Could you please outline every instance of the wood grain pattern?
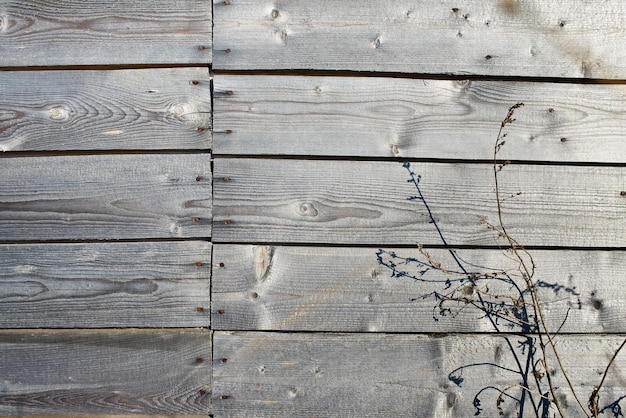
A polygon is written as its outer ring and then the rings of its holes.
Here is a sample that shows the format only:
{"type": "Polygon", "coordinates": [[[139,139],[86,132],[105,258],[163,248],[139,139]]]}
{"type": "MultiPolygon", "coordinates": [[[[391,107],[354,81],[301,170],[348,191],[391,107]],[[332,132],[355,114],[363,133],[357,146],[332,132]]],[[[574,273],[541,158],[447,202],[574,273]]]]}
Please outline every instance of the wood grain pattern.
{"type": "Polygon", "coordinates": [[[212,41],[211,4],[202,0],[167,0],[156,2],[141,2],[130,0],[117,1],[113,3],[103,3],[96,0],[62,0],[51,3],[44,0],[1,0],[0,8],[0,66],[41,66],[113,64],[179,64],[211,62],[212,41]]]}
{"type": "Polygon", "coordinates": [[[211,175],[208,154],[128,154],[123,155],[69,156],[5,158],[1,160],[0,193],[0,240],[99,239],[203,237],[211,236],[211,175]]]}
{"type": "Polygon", "coordinates": [[[38,328],[151,327],[207,327],[209,323],[211,245],[202,241],[183,242],[105,243],[75,244],[0,245],[0,328],[38,328]]]}
{"type": "Polygon", "coordinates": [[[217,74],[214,79],[215,89],[215,137],[214,153],[219,154],[270,154],[465,159],[490,159],[501,122],[512,104],[522,102],[526,105],[515,113],[516,122],[508,127],[507,145],[501,149],[500,158],[514,160],[596,162],[622,163],[626,160],[626,145],[622,133],[626,128],[626,88],[622,85],[557,84],[522,82],[380,78],[361,77],[257,76],[217,74]]]}
{"type": "MultiPolygon", "coordinates": [[[[441,312],[433,291],[446,296],[454,291],[457,297],[467,296],[466,284],[456,281],[468,276],[429,269],[424,275],[425,266],[406,260],[410,258],[428,262],[418,249],[282,246],[215,245],[213,257],[212,300],[212,326],[218,330],[332,331],[349,332],[410,332],[415,333],[452,332],[494,332],[495,328],[480,310],[462,302],[444,304],[450,312],[441,312]],[[407,272],[406,276],[397,276],[390,267],[391,261],[397,265],[397,272],[407,272]]],[[[534,280],[541,284],[538,289],[549,329],[565,332],[601,333],[626,333],[622,300],[626,297],[614,283],[621,276],[626,259],[625,251],[595,251],[533,250],[531,254],[536,266],[534,280]]],[[[469,273],[481,274],[504,270],[514,272],[517,266],[505,253],[495,250],[454,250],[469,273]]],[[[430,249],[427,253],[449,271],[457,272],[459,268],[446,250],[430,249]]],[[[483,290],[518,297],[510,287],[502,288],[494,279],[480,283],[483,290]]],[[[511,331],[504,319],[500,324],[501,329],[511,331]]]]}
{"type": "MultiPolygon", "coordinates": [[[[392,245],[421,243],[431,245],[443,244],[422,202],[408,199],[418,194],[414,185],[406,181],[411,177],[401,163],[357,161],[239,159],[221,158],[215,160],[214,211],[214,242],[276,242],[392,245]]],[[[625,188],[626,167],[592,167],[513,164],[502,170],[500,179],[504,217],[509,233],[524,245],[591,247],[624,247],[626,243],[624,228],[626,198],[622,194],[625,188]]],[[[482,217],[493,224],[497,223],[492,164],[464,164],[414,163],[411,168],[421,179],[421,192],[449,245],[498,245],[495,234],[477,221],[482,217]]]]}
{"type": "Polygon", "coordinates": [[[0,331],[0,351],[4,354],[0,359],[0,415],[43,414],[208,414],[210,410],[210,398],[211,372],[210,368],[211,348],[210,332],[204,330],[127,330],[98,331],[0,331]]]}
{"type": "Polygon", "coordinates": [[[331,0],[316,2],[314,7],[308,0],[300,0],[277,4],[271,1],[244,0],[229,2],[214,0],[214,69],[315,69],[455,74],[626,79],[624,36],[626,24],[626,5],[619,0],[605,0],[599,8],[595,2],[583,0],[528,1],[478,0],[459,2],[448,0],[433,4],[427,1],[353,0],[338,2],[331,0]]]}
{"type": "Polygon", "coordinates": [[[210,149],[211,107],[209,74],[207,68],[173,68],[169,69],[146,69],[107,71],[68,71],[0,72],[0,83],[3,87],[3,94],[0,98],[0,151],[68,150],[165,149],[210,149]]]}
{"type": "MultiPolygon", "coordinates": [[[[216,416],[234,416],[251,415],[259,417],[394,416],[466,417],[474,416],[473,398],[478,391],[490,385],[500,389],[519,384],[519,376],[504,369],[514,361],[507,347],[507,337],[491,335],[452,335],[433,337],[421,335],[297,333],[216,332],[214,336],[214,396],[213,405],[216,416]],[[457,368],[471,364],[477,364],[460,372],[464,380],[458,387],[447,375],[457,368]]],[[[576,389],[586,398],[600,378],[598,371],[621,342],[622,336],[559,336],[559,344],[566,367],[576,389]]],[[[623,395],[623,369],[626,359],[620,356],[601,396],[602,406],[623,395]]],[[[569,416],[579,416],[580,412],[560,373],[556,373],[554,380],[569,416]]],[[[499,416],[496,406],[497,390],[487,390],[480,395],[482,416],[499,416]]],[[[505,416],[516,416],[516,402],[508,398],[501,404],[505,416]]],[[[508,336],[509,342],[516,343],[520,336],[508,336]]],[[[527,416],[534,416],[527,404],[527,416]]],[[[510,389],[513,396],[518,394],[517,389],[510,389]]]]}

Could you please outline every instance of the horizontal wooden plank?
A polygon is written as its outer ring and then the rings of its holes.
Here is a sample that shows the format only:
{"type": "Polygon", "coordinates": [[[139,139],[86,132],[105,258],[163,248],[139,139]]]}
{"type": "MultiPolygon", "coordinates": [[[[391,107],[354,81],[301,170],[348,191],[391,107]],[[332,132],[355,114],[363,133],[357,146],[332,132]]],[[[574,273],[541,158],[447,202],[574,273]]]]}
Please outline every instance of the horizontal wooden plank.
{"type": "Polygon", "coordinates": [[[208,330],[128,330],[64,331],[0,331],[0,373],[2,377],[0,384],[0,415],[47,414],[208,414],[210,410],[211,366],[211,338],[208,330]]]}
{"type": "MultiPolygon", "coordinates": [[[[542,415],[543,406],[537,393],[527,394],[524,400],[520,401],[520,383],[542,394],[549,391],[545,376],[532,377],[532,369],[525,366],[527,359],[536,360],[536,356],[528,355],[528,339],[522,336],[452,335],[437,338],[420,335],[296,333],[216,332],[214,336],[214,396],[213,405],[216,416],[299,417],[320,416],[437,416],[472,417],[480,406],[482,416],[499,416],[497,397],[500,390],[508,389],[503,402],[499,404],[504,416],[552,416],[556,410],[552,407],[549,414],[542,415]],[[522,414],[519,410],[519,403],[525,406],[522,414]],[[480,403],[474,403],[475,395],[480,403]]],[[[599,383],[604,366],[621,341],[622,337],[593,336],[559,336],[558,345],[568,374],[580,396],[586,402],[594,385],[599,383]]],[[[626,363],[626,357],[619,356],[600,394],[600,404],[603,408],[624,395],[622,370],[626,363]]],[[[568,416],[583,416],[559,371],[555,371],[553,378],[557,393],[568,416]]]]}
{"type": "Polygon", "coordinates": [[[211,174],[208,154],[128,154],[121,155],[65,156],[4,158],[0,162],[3,171],[0,180],[0,240],[97,239],[203,237],[209,237],[211,233],[211,174]]]}
{"type": "Polygon", "coordinates": [[[211,245],[203,241],[179,242],[111,243],[20,245],[0,245],[0,328],[40,328],[149,327],[207,327],[209,323],[211,245]]]}
{"type": "Polygon", "coordinates": [[[518,82],[351,77],[287,76],[256,76],[217,74],[215,78],[214,153],[219,154],[273,154],[462,159],[490,159],[501,122],[512,104],[522,102],[526,105],[515,113],[516,122],[508,127],[507,145],[500,152],[500,158],[516,160],[596,162],[626,162],[626,145],[622,133],[626,128],[626,85],[591,85],[518,82]]]}
{"type": "Polygon", "coordinates": [[[164,149],[210,149],[211,108],[209,75],[207,68],[171,68],[106,71],[74,71],[0,72],[0,83],[3,87],[3,94],[0,100],[0,151],[69,150],[164,149]]]}
{"type": "MultiPolygon", "coordinates": [[[[275,242],[393,245],[419,243],[438,246],[445,243],[433,222],[434,218],[446,242],[451,245],[491,245],[502,244],[493,231],[478,222],[480,217],[493,224],[497,223],[492,164],[414,163],[410,168],[420,178],[419,191],[410,180],[409,170],[401,162],[246,159],[216,158],[214,165],[214,242],[262,243],[275,242]],[[418,199],[421,192],[426,204],[418,199]]],[[[626,168],[511,164],[500,172],[501,195],[507,200],[503,203],[503,215],[510,234],[524,245],[588,247],[625,247],[626,241],[624,230],[626,217],[626,168]]]]}
{"type": "MultiPolygon", "coordinates": [[[[517,266],[508,253],[497,250],[453,250],[461,265],[457,264],[448,250],[428,249],[431,260],[442,264],[443,270],[434,267],[418,249],[225,245],[216,245],[214,249],[212,289],[212,327],[219,330],[330,331],[355,332],[475,332],[522,331],[527,324],[485,303],[496,301],[488,294],[499,294],[498,304],[505,296],[518,300],[529,300],[529,294],[522,294],[510,285],[502,274],[498,280],[486,276],[494,272],[516,272],[517,266]],[[479,291],[467,292],[472,273],[479,291]],[[437,295],[455,298],[440,305],[437,295]],[[479,293],[485,302],[480,302],[479,293]]],[[[536,267],[533,279],[538,284],[538,292],[548,329],[566,332],[603,333],[626,333],[623,302],[626,297],[615,284],[626,262],[626,253],[622,251],[590,251],[534,250],[530,252],[536,267]]],[[[524,288],[522,279],[516,277],[515,283],[524,288]]]]}
{"type": "Polygon", "coordinates": [[[338,2],[331,0],[317,1],[314,8],[308,0],[298,0],[279,4],[269,1],[244,0],[228,2],[216,0],[214,4],[214,69],[316,69],[486,75],[603,78],[626,79],[624,32],[626,25],[626,5],[619,0],[604,1],[600,9],[595,2],[585,0],[525,1],[487,1],[475,0],[460,2],[448,0],[433,4],[427,1],[353,0],[338,2]]]}
{"type": "Polygon", "coordinates": [[[0,66],[45,66],[68,65],[123,64],[168,64],[211,63],[212,38],[211,4],[202,0],[166,0],[155,3],[140,2],[129,0],[117,1],[113,4],[105,4],[96,0],[77,1],[73,0],[62,0],[51,3],[34,0],[1,0],[2,17],[0,24],[2,42],[0,44],[0,66]]]}

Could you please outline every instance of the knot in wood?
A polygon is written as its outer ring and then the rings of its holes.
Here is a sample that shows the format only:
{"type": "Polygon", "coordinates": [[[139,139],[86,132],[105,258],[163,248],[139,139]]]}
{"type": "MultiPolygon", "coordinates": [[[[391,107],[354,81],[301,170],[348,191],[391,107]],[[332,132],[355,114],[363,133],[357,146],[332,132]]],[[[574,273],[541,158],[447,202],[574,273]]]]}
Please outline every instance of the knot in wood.
{"type": "Polygon", "coordinates": [[[318,215],[318,211],[315,207],[313,203],[308,202],[306,203],[302,203],[299,207],[299,211],[300,215],[310,217],[314,217],[318,215]]]}

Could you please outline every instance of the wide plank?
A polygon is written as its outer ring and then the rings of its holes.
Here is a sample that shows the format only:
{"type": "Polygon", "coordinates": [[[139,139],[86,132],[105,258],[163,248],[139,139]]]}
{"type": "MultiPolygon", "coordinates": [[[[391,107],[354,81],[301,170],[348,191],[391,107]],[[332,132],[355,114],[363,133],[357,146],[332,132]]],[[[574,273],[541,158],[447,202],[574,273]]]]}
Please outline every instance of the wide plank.
{"type": "MultiPolygon", "coordinates": [[[[481,217],[492,224],[497,223],[492,164],[442,163],[413,163],[409,168],[398,162],[273,159],[216,158],[214,165],[214,242],[257,243],[278,242],[392,245],[421,243],[427,245],[499,245],[504,243],[485,225],[478,224],[481,217]],[[410,180],[419,178],[419,188],[410,180]]],[[[512,164],[500,171],[500,186],[503,199],[503,216],[509,233],[523,245],[587,247],[626,247],[626,191],[626,167],[530,165],[512,164]]]]}
{"type": "Polygon", "coordinates": [[[507,126],[507,145],[501,149],[500,158],[514,160],[623,163],[626,159],[626,145],[622,133],[626,128],[626,86],[558,83],[409,79],[377,77],[275,76],[215,74],[214,153],[219,154],[267,155],[271,154],[459,159],[490,159],[501,123],[511,105],[521,102],[526,105],[515,113],[515,124],[507,126]]]}
{"type": "Polygon", "coordinates": [[[48,66],[130,64],[173,64],[210,63],[212,47],[212,21],[211,3],[201,0],[165,0],[157,2],[142,2],[127,0],[105,3],[95,0],[60,0],[53,3],[39,0],[1,0],[0,5],[0,66],[8,67],[23,66],[48,66]]]}
{"type": "Polygon", "coordinates": [[[210,408],[211,368],[211,337],[209,331],[196,329],[168,330],[128,330],[6,331],[0,332],[0,375],[0,414],[19,416],[27,414],[182,414],[209,414],[210,408]]]}
{"type": "Polygon", "coordinates": [[[206,327],[209,323],[211,245],[203,241],[185,241],[181,242],[97,243],[77,244],[26,244],[0,245],[0,328],[70,328],[125,327],[206,327]]]}
{"type": "Polygon", "coordinates": [[[139,154],[2,158],[0,164],[0,240],[104,239],[209,237],[211,233],[211,173],[208,154],[139,154]]]}
{"type": "MultiPolygon", "coordinates": [[[[505,271],[522,290],[526,288],[519,274],[519,266],[506,251],[480,249],[427,250],[430,259],[416,248],[384,248],[236,245],[215,245],[213,257],[212,298],[212,328],[218,330],[329,331],[352,332],[472,332],[523,331],[528,324],[488,302],[499,302],[507,298],[530,303],[530,295],[511,287],[506,280],[505,271]],[[501,273],[497,278],[487,277],[494,272],[501,273]],[[450,298],[442,304],[438,297],[450,298]],[[471,277],[477,278],[474,286],[471,277]]],[[[615,284],[626,262],[626,252],[620,251],[531,250],[530,254],[535,264],[533,280],[537,285],[539,298],[548,329],[564,332],[607,333],[626,333],[623,319],[626,314],[622,302],[626,297],[615,284]]],[[[533,317],[533,312],[528,308],[525,314],[533,317]]]]}
{"type": "Polygon", "coordinates": [[[207,68],[171,68],[167,69],[145,69],[106,71],[74,71],[0,72],[0,82],[3,92],[0,102],[0,151],[67,150],[174,149],[210,149],[211,107],[209,74],[207,68]]]}
{"type": "Polygon", "coordinates": [[[599,8],[596,2],[585,0],[524,1],[508,0],[469,0],[462,2],[447,0],[438,2],[402,0],[350,0],[346,1],[320,0],[313,5],[309,0],[296,0],[284,3],[269,1],[245,0],[232,1],[214,0],[214,69],[314,69],[422,73],[622,79],[626,78],[626,45],[624,39],[626,24],[626,4],[620,0],[606,0],[599,8]]]}
{"type": "MultiPolygon", "coordinates": [[[[533,367],[526,367],[538,359],[538,355],[529,354],[529,344],[538,342],[520,335],[458,335],[436,336],[400,334],[263,333],[255,332],[214,332],[213,407],[216,416],[294,417],[361,416],[395,416],[472,417],[480,407],[480,416],[499,417],[498,405],[504,416],[552,417],[556,409],[550,407],[549,414],[544,415],[539,395],[548,391],[545,375],[533,378],[533,367]],[[519,385],[524,383],[535,392],[522,400],[519,385]],[[506,390],[507,396],[498,403],[498,390],[506,390]]],[[[586,402],[594,386],[598,384],[604,367],[624,337],[614,336],[581,336],[563,335],[558,338],[559,351],[568,374],[580,398],[586,402]]],[[[626,365],[626,356],[619,355],[600,393],[600,408],[604,407],[624,397],[623,369],[626,365]]],[[[567,416],[583,416],[560,371],[555,371],[552,379],[567,416]]],[[[557,366],[552,356],[548,356],[551,365],[557,366]]]]}

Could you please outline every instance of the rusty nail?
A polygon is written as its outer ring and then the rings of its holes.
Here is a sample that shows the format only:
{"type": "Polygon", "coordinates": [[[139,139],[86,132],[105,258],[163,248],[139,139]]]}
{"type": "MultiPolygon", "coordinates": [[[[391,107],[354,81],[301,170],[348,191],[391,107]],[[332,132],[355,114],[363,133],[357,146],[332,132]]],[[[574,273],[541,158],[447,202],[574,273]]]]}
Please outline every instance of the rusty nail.
{"type": "Polygon", "coordinates": [[[197,223],[198,221],[199,223],[200,219],[196,217],[192,220],[197,223]]]}
{"type": "Polygon", "coordinates": [[[199,176],[198,176],[194,179],[198,182],[201,181],[201,177],[199,176]]]}
{"type": "Polygon", "coordinates": [[[193,85],[198,85],[199,83],[200,82],[196,80],[192,80],[191,83],[193,85]]]}
{"type": "Polygon", "coordinates": [[[226,358],[221,358],[221,362],[224,363],[225,363],[229,360],[226,358]]]}
{"type": "Polygon", "coordinates": [[[206,391],[201,389],[201,390],[198,391],[199,395],[205,395],[206,393],[206,391]]]}
{"type": "Polygon", "coordinates": [[[228,399],[229,396],[224,394],[225,395],[221,395],[220,398],[224,400],[227,399],[228,399]]]}
{"type": "Polygon", "coordinates": [[[201,51],[202,51],[206,49],[206,47],[202,45],[201,45],[196,48],[201,51]]]}
{"type": "Polygon", "coordinates": [[[228,95],[233,95],[233,91],[231,90],[229,90],[225,93],[228,95]]]}
{"type": "Polygon", "coordinates": [[[228,0],[225,0],[223,4],[225,5],[229,5],[232,3],[228,0]]]}
{"type": "Polygon", "coordinates": [[[455,7],[456,8],[452,8],[452,12],[455,13],[456,13],[460,10],[459,9],[455,7]]]}
{"type": "Polygon", "coordinates": [[[228,219],[229,220],[225,220],[224,222],[226,225],[230,225],[232,222],[232,221],[228,219]]]}
{"type": "Polygon", "coordinates": [[[554,111],[554,109],[553,108],[549,108],[548,111],[549,113],[553,113],[554,111]]]}
{"type": "Polygon", "coordinates": [[[216,312],[220,315],[224,314],[224,310],[221,310],[221,309],[216,312]]]}
{"type": "Polygon", "coordinates": [[[626,191],[621,191],[620,194],[622,196],[626,196],[626,191]]]}
{"type": "Polygon", "coordinates": [[[492,56],[491,55],[487,55],[486,54],[485,59],[488,60],[492,59],[492,56]]]}
{"type": "Polygon", "coordinates": [[[198,261],[194,264],[198,267],[201,267],[202,266],[202,262],[198,261]]]}
{"type": "Polygon", "coordinates": [[[228,135],[232,134],[233,131],[229,129],[230,130],[227,130],[224,132],[228,135]]]}
{"type": "Polygon", "coordinates": [[[200,127],[198,127],[197,130],[199,132],[203,132],[204,130],[204,128],[200,127]]]}
{"type": "Polygon", "coordinates": [[[201,312],[203,312],[203,308],[202,307],[198,307],[197,306],[196,311],[200,313],[201,312]]]}
{"type": "Polygon", "coordinates": [[[225,265],[223,262],[220,262],[219,265],[219,267],[223,268],[225,265]]]}
{"type": "Polygon", "coordinates": [[[202,363],[203,361],[203,359],[201,357],[197,357],[196,360],[197,363],[202,363]]]}
{"type": "Polygon", "coordinates": [[[232,49],[229,48],[225,49],[225,53],[229,54],[230,52],[231,54],[231,50],[232,49]]]}
{"type": "Polygon", "coordinates": [[[223,180],[225,182],[229,182],[230,180],[230,178],[228,177],[224,177],[223,180]]]}
{"type": "Polygon", "coordinates": [[[563,137],[561,138],[560,139],[561,142],[565,142],[568,140],[564,137],[563,137]]]}

